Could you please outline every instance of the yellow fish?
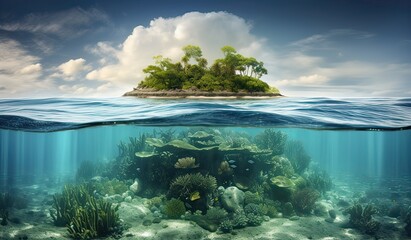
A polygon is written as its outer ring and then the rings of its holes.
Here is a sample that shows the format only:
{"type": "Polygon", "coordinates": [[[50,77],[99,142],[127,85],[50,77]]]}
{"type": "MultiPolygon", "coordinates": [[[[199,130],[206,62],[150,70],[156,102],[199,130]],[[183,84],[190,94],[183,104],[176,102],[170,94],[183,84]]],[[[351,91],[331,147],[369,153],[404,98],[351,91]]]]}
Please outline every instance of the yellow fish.
{"type": "Polygon", "coordinates": [[[199,191],[196,191],[190,194],[190,200],[193,201],[200,199],[200,195],[199,191]]]}

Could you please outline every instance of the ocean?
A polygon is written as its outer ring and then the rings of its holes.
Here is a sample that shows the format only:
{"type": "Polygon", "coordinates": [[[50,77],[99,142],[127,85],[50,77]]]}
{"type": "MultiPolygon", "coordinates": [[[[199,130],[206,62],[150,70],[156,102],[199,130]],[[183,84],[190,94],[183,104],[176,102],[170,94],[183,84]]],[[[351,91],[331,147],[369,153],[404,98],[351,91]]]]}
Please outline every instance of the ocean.
{"type": "Polygon", "coordinates": [[[105,99],[55,98],[35,99],[0,99],[0,239],[19,239],[70,238],[85,239],[107,237],[130,239],[250,239],[311,239],[410,239],[411,232],[411,98],[303,98],[285,97],[269,99],[141,99],[130,97],[105,99]],[[86,216],[92,201],[108,202],[114,217],[100,216],[90,225],[86,216]],[[63,201],[75,202],[73,208],[82,214],[60,215],[59,211],[70,211],[63,201]],[[78,201],[64,189],[90,195],[88,200],[78,201]],[[101,226],[103,219],[111,224],[101,226]]]}

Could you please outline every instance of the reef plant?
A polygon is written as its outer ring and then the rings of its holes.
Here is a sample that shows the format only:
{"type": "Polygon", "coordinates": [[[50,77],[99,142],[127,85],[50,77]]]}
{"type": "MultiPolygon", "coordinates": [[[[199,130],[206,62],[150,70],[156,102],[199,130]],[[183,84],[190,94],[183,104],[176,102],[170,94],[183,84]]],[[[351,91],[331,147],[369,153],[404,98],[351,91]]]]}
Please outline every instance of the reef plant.
{"type": "Polygon", "coordinates": [[[273,129],[266,129],[261,133],[257,135],[256,134],[255,141],[256,145],[261,149],[269,149],[272,151],[272,155],[279,155],[283,154],[285,145],[287,140],[287,135],[283,133],[280,131],[276,131],[273,129]]]}
{"type": "Polygon", "coordinates": [[[185,169],[198,168],[199,166],[199,164],[196,164],[196,159],[192,157],[184,157],[186,158],[182,158],[178,159],[174,166],[176,168],[181,169],[185,169]]]}
{"type": "Polygon", "coordinates": [[[306,188],[298,190],[297,191],[293,193],[292,199],[292,203],[296,212],[299,214],[301,214],[305,215],[309,214],[313,211],[315,206],[315,202],[319,199],[320,195],[319,192],[311,188],[306,188]]]}
{"type": "Polygon", "coordinates": [[[191,199],[198,192],[200,198],[206,195],[212,193],[216,189],[217,185],[217,181],[215,177],[208,175],[203,175],[199,173],[194,174],[186,174],[178,177],[171,183],[169,191],[169,195],[173,197],[179,198],[181,200],[191,199]]]}
{"type": "Polygon", "coordinates": [[[306,178],[309,187],[310,187],[317,190],[318,191],[323,194],[328,191],[331,190],[332,186],[332,180],[330,176],[324,171],[317,168],[314,168],[313,170],[309,172],[306,178]]]}
{"type": "Polygon", "coordinates": [[[186,212],[186,208],[185,207],[184,202],[178,199],[172,198],[171,200],[167,201],[164,207],[163,211],[166,216],[171,219],[178,219],[186,212]]]}
{"type": "Polygon", "coordinates": [[[352,226],[353,227],[368,234],[372,235],[376,233],[379,229],[381,224],[373,219],[372,216],[373,215],[377,213],[377,210],[373,205],[369,204],[364,207],[361,204],[357,203],[345,211],[346,213],[350,214],[349,222],[352,226]]]}
{"type": "Polygon", "coordinates": [[[92,193],[92,189],[87,185],[84,184],[79,186],[65,186],[62,194],[56,194],[52,197],[54,198],[53,209],[50,210],[50,214],[56,226],[67,226],[70,237],[77,239],[88,239],[107,236],[121,233],[120,224],[120,220],[117,212],[120,205],[114,205],[102,199],[96,199],[92,193]]]}
{"type": "Polygon", "coordinates": [[[287,141],[287,143],[285,146],[284,155],[288,158],[292,165],[294,170],[296,173],[301,175],[308,167],[311,161],[310,157],[306,152],[304,148],[302,143],[298,141],[287,141]]]}
{"type": "Polygon", "coordinates": [[[411,207],[409,207],[407,212],[405,216],[405,221],[406,225],[405,225],[404,229],[407,235],[407,236],[411,237],[411,207]]]}
{"type": "Polygon", "coordinates": [[[81,162],[76,174],[76,179],[78,182],[82,182],[90,180],[92,177],[96,176],[97,172],[97,167],[95,163],[89,160],[86,160],[81,162]]]}
{"type": "Polygon", "coordinates": [[[9,209],[13,206],[14,202],[13,197],[8,193],[1,193],[0,196],[0,218],[2,218],[0,225],[2,225],[4,226],[8,224],[7,219],[8,221],[9,213],[9,209]]]}

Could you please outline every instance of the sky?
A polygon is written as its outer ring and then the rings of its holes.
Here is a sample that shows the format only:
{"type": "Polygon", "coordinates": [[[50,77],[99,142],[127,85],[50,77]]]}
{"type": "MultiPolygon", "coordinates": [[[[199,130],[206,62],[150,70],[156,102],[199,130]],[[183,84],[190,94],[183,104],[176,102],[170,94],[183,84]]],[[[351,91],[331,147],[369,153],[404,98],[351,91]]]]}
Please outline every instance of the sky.
{"type": "Polygon", "coordinates": [[[285,96],[351,97],[411,97],[411,1],[402,0],[292,0],[226,1],[209,0],[191,1],[187,0],[163,1],[126,1],[84,0],[74,1],[38,0],[34,1],[12,0],[0,0],[0,98],[85,97],[117,97],[134,88],[145,76],[141,69],[153,63],[153,56],[162,55],[177,61],[181,59],[182,47],[190,44],[200,46],[209,63],[222,56],[221,47],[231,44],[241,55],[254,57],[263,62],[269,73],[261,78],[270,85],[278,88],[285,96]]]}

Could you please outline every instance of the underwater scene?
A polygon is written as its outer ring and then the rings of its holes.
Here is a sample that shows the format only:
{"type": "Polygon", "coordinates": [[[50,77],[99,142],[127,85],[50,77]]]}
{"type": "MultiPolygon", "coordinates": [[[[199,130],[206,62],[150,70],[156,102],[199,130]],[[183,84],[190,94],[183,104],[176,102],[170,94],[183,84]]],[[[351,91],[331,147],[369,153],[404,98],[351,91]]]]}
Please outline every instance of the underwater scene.
{"type": "Polygon", "coordinates": [[[283,98],[252,100],[220,100],[140,99],[127,97],[111,99],[0,99],[0,239],[283,239],[411,239],[411,98],[398,98],[330,99],[326,98],[283,98]]]}

